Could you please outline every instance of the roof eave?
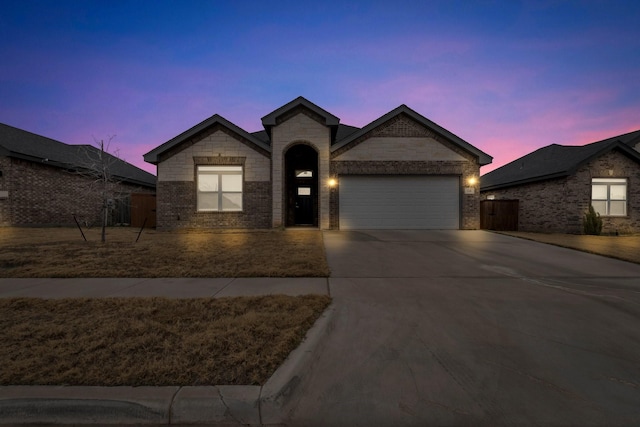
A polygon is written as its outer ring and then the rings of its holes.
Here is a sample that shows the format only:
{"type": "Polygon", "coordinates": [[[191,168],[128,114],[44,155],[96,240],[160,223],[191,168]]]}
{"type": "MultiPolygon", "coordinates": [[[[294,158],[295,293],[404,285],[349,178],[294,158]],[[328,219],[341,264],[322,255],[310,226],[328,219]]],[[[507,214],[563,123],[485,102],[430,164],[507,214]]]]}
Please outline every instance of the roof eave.
{"type": "Polygon", "coordinates": [[[403,104],[370,123],[359,130],[348,136],[331,147],[332,152],[336,151],[387,121],[396,116],[403,113],[437,133],[469,152],[478,157],[478,161],[481,167],[492,163],[493,157],[483,152],[461,138],[423,116],[404,104],[403,104]]]}
{"type": "Polygon", "coordinates": [[[556,173],[540,176],[519,180],[485,186],[482,186],[482,176],[480,179],[481,184],[480,191],[489,191],[523,185],[548,180],[561,178],[569,176],[572,173],[569,171],[564,171],[556,173]]]}
{"type": "Polygon", "coordinates": [[[219,124],[229,129],[254,144],[259,148],[263,150],[267,153],[271,153],[271,147],[258,139],[248,132],[217,114],[216,114],[205,120],[143,155],[145,162],[157,165],[159,162],[159,156],[170,149],[178,145],[213,125],[219,124]]]}

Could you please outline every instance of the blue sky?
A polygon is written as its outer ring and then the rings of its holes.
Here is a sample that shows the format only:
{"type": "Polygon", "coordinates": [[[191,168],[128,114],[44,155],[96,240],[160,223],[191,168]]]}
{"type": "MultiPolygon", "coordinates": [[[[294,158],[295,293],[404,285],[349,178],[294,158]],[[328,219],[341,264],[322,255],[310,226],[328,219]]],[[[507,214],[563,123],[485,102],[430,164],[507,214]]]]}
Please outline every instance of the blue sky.
{"type": "Polygon", "coordinates": [[[249,131],[261,130],[260,118],[300,95],[338,116],[344,124],[363,126],[403,103],[494,157],[494,163],[481,169],[485,172],[550,143],[581,144],[640,129],[640,1],[370,1],[366,2],[242,1],[0,1],[0,122],[69,143],[84,144],[117,135],[112,144],[124,159],[155,173],[155,166],[143,163],[142,154],[216,113],[249,131]]]}

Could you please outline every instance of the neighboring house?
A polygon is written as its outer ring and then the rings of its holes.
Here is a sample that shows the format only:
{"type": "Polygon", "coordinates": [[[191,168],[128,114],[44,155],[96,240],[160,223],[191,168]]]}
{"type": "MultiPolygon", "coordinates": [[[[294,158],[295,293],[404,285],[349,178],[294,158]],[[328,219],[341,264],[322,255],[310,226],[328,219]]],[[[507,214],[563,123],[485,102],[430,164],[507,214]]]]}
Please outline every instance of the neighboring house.
{"type": "MultiPolygon", "coordinates": [[[[100,223],[102,208],[101,189],[96,176],[96,161],[102,155],[98,148],[88,145],[70,145],[0,123],[0,226],[13,226],[74,225],[73,214],[81,221],[87,223],[100,223]]],[[[105,161],[115,184],[110,210],[112,223],[129,222],[128,203],[131,193],[155,193],[155,176],[106,153],[105,161]]]]}
{"type": "Polygon", "coordinates": [[[579,234],[583,232],[583,218],[590,205],[602,216],[604,233],[619,233],[640,232],[640,130],[582,146],[565,146],[554,144],[540,149],[482,176],[481,181],[482,199],[497,200],[519,200],[518,229],[522,231],[568,233],[579,234]]]}
{"type": "Polygon", "coordinates": [[[480,166],[490,163],[492,158],[455,135],[403,105],[361,128],[339,124],[340,119],[304,98],[300,97],[262,117],[263,131],[249,133],[216,114],[144,155],[145,160],[157,166],[158,181],[157,194],[157,228],[260,228],[310,226],[326,229],[479,229],[479,190],[476,183],[480,166]]]}

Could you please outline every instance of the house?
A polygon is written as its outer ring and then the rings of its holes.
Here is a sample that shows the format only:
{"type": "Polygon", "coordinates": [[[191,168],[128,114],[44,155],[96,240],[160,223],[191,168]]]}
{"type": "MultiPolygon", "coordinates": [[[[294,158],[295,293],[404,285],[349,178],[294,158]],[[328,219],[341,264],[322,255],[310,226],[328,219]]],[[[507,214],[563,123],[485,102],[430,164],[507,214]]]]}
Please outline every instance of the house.
{"type": "Polygon", "coordinates": [[[490,163],[492,158],[462,139],[403,105],[361,128],[340,124],[339,118],[304,98],[300,97],[262,117],[262,131],[248,132],[216,114],[145,154],[143,159],[157,166],[158,183],[157,192],[158,228],[260,228],[308,226],[324,229],[475,229],[479,227],[479,190],[476,183],[480,166],[490,163]]]}
{"type": "Polygon", "coordinates": [[[619,233],[640,232],[640,130],[581,146],[566,146],[554,144],[542,148],[482,176],[481,181],[481,199],[486,200],[518,200],[518,227],[520,231],[567,233],[579,234],[583,232],[583,218],[590,205],[602,216],[604,233],[619,233]]]}
{"type": "Polygon", "coordinates": [[[70,145],[4,124],[0,124],[0,226],[45,226],[75,225],[73,216],[85,223],[100,223],[103,202],[96,182],[99,174],[96,170],[97,162],[102,158],[112,179],[109,190],[112,196],[110,214],[112,223],[129,222],[129,198],[132,193],[155,193],[155,176],[106,153],[101,157],[103,153],[98,148],[88,145],[70,145]]]}

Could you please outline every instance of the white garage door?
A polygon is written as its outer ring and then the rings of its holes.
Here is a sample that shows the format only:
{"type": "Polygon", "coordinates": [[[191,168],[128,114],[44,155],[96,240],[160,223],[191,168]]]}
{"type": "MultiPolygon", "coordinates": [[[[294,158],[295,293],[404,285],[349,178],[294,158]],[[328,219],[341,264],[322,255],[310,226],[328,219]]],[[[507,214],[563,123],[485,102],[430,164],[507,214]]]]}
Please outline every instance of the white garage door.
{"type": "Polygon", "coordinates": [[[339,217],[341,229],[459,229],[459,201],[460,197],[459,178],[454,176],[353,176],[340,176],[339,187],[339,217]]]}

